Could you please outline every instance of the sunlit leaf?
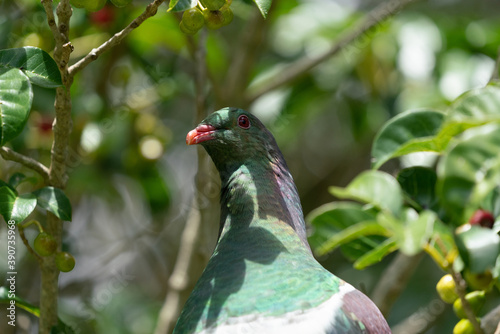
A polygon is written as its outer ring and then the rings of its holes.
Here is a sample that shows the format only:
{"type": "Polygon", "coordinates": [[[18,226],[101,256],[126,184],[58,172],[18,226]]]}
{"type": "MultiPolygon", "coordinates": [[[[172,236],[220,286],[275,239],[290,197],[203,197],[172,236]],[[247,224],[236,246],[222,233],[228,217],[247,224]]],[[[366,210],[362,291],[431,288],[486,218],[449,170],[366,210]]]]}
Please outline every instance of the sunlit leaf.
{"type": "Polygon", "coordinates": [[[460,140],[456,142],[444,156],[438,166],[438,176],[437,193],[441,202],[455,222],[459,225],[465,222],[466,218],[478,207],[480,202],[496,187],[500,184],[500,143],[500,124],[490,124],[466,131],[460,140]]]}
{"type": "Polygon", "coordinates": [[[471,228],[456,235],[456,243],[461,257],[469,270],[474,273],[483,273],[485,270],[493,268],[500,253],[500,236],[490,229],[477,226],[472,226],[471,228]]]}
{"type": "MultiPolygon", "coordinates": [[[[308,239],[310,246],[315,251],[327,242],[331,238],[347,228],[361,222],[374,221],[376,217],[372,212],[364,210],[361,204],[350,202],[333,202],[321,206],[313,211],[308,215],[306,220],[311,224],[312,231],[308,239]]],[[[385,237],[372,235],[370,236],[362,236],[352,241],[340,244],[340,249],[345,256],[353,261],[372,249],[385,239],[385,237]]]]}
{"type": "Polygon", "coordinates": [[[373,168],[377,169],[388,160],[392,158],[415,152],[430,151],[438,151],[439,147],[432,139],[438,132],[444,118],[444,113],[432,110],[410,110],[394,117],[385,124],[374,139],[374,143],[372,148],[373,168]]]}
{"type": "Polygon", "coordinates": [[[257,6],[263,17],[266,18],[272,3],[272,0],[253,0],[254,2],[257,6]]]}
{"type": "Polygon", "coordinates": [[[367,222],[361,222],[354,225],[350,226],[336,234],[331,236],[330,238],[316,248],[317,255],[323,255],[334,250],[342,244],[352,241],[361,237],[372,235],[378,235],[387,236],[387,230],[380,225],[374,221],[369,221],[367,222]]]}
{"type": "Polygon", "coordinates": [[[196,6],[198,2],[198,0],[171,0],[169,4],[169,8],[168,11],[177,12],[183,11],[187,10],[196,6]]]}
{"type": "Polygon", "coordinates": [[[9,69],[16,68],[22,70],[30,80],[34,84],[47,88],[54,88],[62,85],[60,72],[55,62],[48,53],[39,48],[27,46],[29,47],[0,50],[0,67],[8,68],[9,69]]]}
{"type": "Polygon", "coordinates": [[[33,192],[36,196],[38,200],[38,205],[43,208],[51,212],[59,218],[66,221],[71,221],[72,211],[71,204],[69,200],[61,189],[52,187],[44,187],[33,192]]]}
{"type": "Polygon", "coordinates": [[[10,220],[14,220],[16,224],[21,222],[32,213],[36,206],[37,202],[36,197],[32,194],[24,194],[17,196],[16,192],[11,188],[7,186],[0,186],[0,213],[4,218],[6,222],[10,220]]]}
{"type": "Polygon", "coordinates": [[[32,104],[33,94],[31,84],[27,76],[20,70],[16,68],[8,68],[0,66],[0,146],[20,134],[26,124],[32,104]]]}
{"type": "Polygon", "coordinates": [[[398,244],[393,238],[389,238],[377,247],[363,256],[358,259],[353,265],[355,269],[361,270],[369,266],[377,263],[381,261],[384,257],[398,249],[398,244]]]}
{"type": "Polygon", "coordinates": [[[370,170],[362,173],[353,180],[346,188],[334,187],[330,187],[329,190],[332,194],[340,198],[347,199],[351,199],[370,204],[382,209],[388,210],[397,216],[400,214],[403,202],[402,192],[401,188],[395,178],[386,173],[374,170],[370,170]]]}

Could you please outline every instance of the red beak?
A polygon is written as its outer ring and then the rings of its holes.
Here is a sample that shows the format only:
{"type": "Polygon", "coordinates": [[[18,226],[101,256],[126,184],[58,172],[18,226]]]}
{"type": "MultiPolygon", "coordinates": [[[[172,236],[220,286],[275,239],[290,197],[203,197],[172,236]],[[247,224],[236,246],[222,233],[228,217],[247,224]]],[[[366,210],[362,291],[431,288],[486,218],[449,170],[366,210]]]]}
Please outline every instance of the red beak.
{"type": "Polygon", "coordinates": [[[211,125],[206,124],[202,124],[192,130],[187,134],[186,141],[187,145],[192,145],[196,144],[213,139],[213,134],[216,130],[216,128],[211,125]]]}

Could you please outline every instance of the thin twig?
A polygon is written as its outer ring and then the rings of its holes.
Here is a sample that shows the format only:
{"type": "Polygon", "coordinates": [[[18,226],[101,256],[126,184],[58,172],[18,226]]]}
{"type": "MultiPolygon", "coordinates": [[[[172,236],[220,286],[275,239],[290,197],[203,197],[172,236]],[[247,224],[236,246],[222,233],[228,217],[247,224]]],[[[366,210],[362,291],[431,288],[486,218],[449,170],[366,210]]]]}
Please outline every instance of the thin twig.
{"type": "Polygon", "coordinates": [[[2,146],[0,149],[0,154],[3,159],[13,161],[21,164],[33,170],[42,176],[45,182],[49,179],[49,169],[44,165],[36,160],[16,152],[8,147],[2,146]]]}
{"type": "Polygon", "coordinates": [[[94,49],[82,59],[70,67],[69,67],[68,71],[70,76],[74,76],[77,72],[81,70],[94,61],[102,54],[107,51],[114,46],[118,44],[130,33],[135,29],[141,25],[144,21],[150,17],[155,15],[159,6],[165,1],[163,0],[155,0],[147,6],[143,13],[136,18],[125,28],[111,37],[111,38],[98,47],[94,49]]]}
{"type": "MultiPolygon", "coordinates": [[[[169,279],[168,286],[168,291],[163,305],[159,315],[154,334],[159,334],[170,333],[173,329],[185,301],[185,295],[187,290],[192,287],[192,283],[193,277],[190,277],[197,247],[199,243],[202,219],[199,202],[200,203],[201,194],[198,190],[194,196],[193,201],[188,213],[186,224],[182,233],[177,257],[173,271],[169,279]]],[[[206,95],[204,90],[206,82],[205,46],[207,35],[206,30],[202,30],[199,38],[197,47],[193,51],[196,64],[195,82],[196,92],[196,122],[198,123],[204,117],[205,111],[206,95]]],[[[199,147],[198,149],[198,175],[204,171],[203,166],[204,160],[199,147]]],[[[202,177],[197,177],[199,183],[202,177]]],[[[197,190],[201,188],[197,186],[197,190]]]]}
{"type": "Polygon", "coordinates": [[[32,255],[40,262],[42,261],[42,257],[35,252],[29,243],[24,233],[24,228],[20,226],[18,228],[20,236],[25,246],[32,255]]]}
{"type": "Polygon", "coordinates": [[[500,48],[499,46],[497,53],[498,54],[497,57],[494,68],[493,72],[488,83],[492,83],[494,81],[499,79],[500,63],[500,48]]]}
{"type": "Polygon", "coordinates": [[[467,284],[466,283],[459,272],[455,272],[454,270],[451,270],[451,275],[455,283],[457,293],[462,303],[463,308],[466,316],[473,326],[476,334],[482,334],[484,333],[473,311],[471,306],[465,297],[466,293],[466,288],[467,284]]]}
{"type": "Polygon", "coordinates": [[[393,305],[403,290],[407,285],[408,280],[410,279],[418,264],[422,258],[424,253],[420,253],[413,256],[409,256],[399,253],[382,275],[375,288],[371,296],[373,301],[379,308],[383,315],[387,317],[393,305]]]}
{"type": "Polygon", "coordinates": [[[430,329],[433,325],[445,312],[450,306],[438,298],[436,298],[423,307],[418,310],[413,314],[392,328],[392,334],[416,334],[423,333],[430,329]]]}
{"type": "Polygon", "coordinates": [[[65,37],[61,35],[58,29],[53,11],[53,5],[52,7],[53,1],[51,0],[41,0],[41,3],[44,8],[45,11],[47,16],[47,22],[53,34],[54,39],[57,41],[63,41],[65,37]]]}
{"type": "MultiPolygon", "coordinates": [[[[247,101],[252,102],[266,93],[292,81],[303,75],[316,66],[341,51],[350,52],[343,49],[348,45],[359,38],[366,35],[370,30],[374,28],[383,21],[393,16],[410,4],[417,0],[393,0],[388,2],[384,2],[366,15],[357,28],[350,29],[340,37],[338,41],[328,50],[323,53],[311,58],[306,56],[290,64],[283,69],[280,74],[265,82],[254,90],[250,90],[247,96],[247,101]]],[[[353,50],[356,54],[360,50],[353,50]]]]}
{"type": "Polygon", "coordinates": [[[500,334],[500,305],[498,306],[492,310],[481,319],[481,326],[485,333],[486,334],[500,334]]]}

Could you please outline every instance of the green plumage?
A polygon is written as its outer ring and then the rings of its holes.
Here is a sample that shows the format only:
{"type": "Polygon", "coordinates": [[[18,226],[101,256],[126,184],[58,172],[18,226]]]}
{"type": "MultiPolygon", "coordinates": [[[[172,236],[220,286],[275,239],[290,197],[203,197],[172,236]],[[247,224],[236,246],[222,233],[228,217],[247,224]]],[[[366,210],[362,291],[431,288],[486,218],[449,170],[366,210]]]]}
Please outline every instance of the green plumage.
{"type": "Polygon", "coordinates": [[[221,226],[219,239],[211,259],[183,309],[175,329],[175,334],[194,333],[231,333],[222,329],[239,322],[246,333],[253,333],[250,326],[255,323],[260,326],[268,320],[274,325],[274,320],[285,321],[290,314],[302,313],[322,307],[331,314],[331,319],[327,319],[323,329],[311,330],[310,333],[336,333],[326,327],[334,325],[343,330],[337,333],[364,333],[364,325],[354,317],[339,310],[342,305],[341,289],[349,286],[327,271],[315,260],[307,243],[304,220],[298,194],[291,175],[272,135],[257,118],[242,110],[231,108],[225,108],[211,115],[198,127],[187,135],[188,144],[201,143],[210,155],[220,173],[221,181],[221,226]],[[334,305],[331,312],[324,307],[328,301],[334,305]],[[338,295],[338,301],[331,298],[338,295]]]}

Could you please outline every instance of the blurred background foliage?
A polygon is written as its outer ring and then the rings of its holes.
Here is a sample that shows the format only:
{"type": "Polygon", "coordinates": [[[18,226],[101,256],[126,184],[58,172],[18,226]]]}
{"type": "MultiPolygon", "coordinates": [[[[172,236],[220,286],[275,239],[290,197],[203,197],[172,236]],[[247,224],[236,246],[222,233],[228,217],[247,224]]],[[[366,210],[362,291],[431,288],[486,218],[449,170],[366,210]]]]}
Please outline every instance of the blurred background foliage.
{"type": "MultiPolygon", "coordinates": [[[[255,6],[248,1],[234,0],[232,7],[235,17],[229,26],[207,33],[206,59],[209,82],[206,91],[211,111],[228,104],[247,108],[261,118],[274,134],[287,160],[301,195],[305,214],[333,199],[326,189],[331,185],[344,186],[362,171],[370,167],[370,150],[374,134],[387,119],[410,108],[425,107],[441,109],[466,90],[486,85],[493,72],[500,42],[500,8],[492,1],[467,1],[463,0],[417,1],[388,21],[383,22],[335,55],[295,80],[252,100],[243,98],[245,93],[258,91],[270,77],[281,75],[285,65],[299,59],[320,54],[381,1],[313,0],[275,0],[268,19],[261,19],[255,6]],[[250,53],[243,75],[231,72],[234,64],[250,53]]],[[[185,135],[195,124],[194,41],[181,33],[178,27],[179,15],[166,12],[168,6],[162,5],[157,15],[148,20],[121,43],[78,74],[72,87],[73,123],[70,145],[68,194],[73,204],[73,221],[65,226],[65,246],[76,258],[77,266],[72,272],[60,275],[60,316],[82,333],[152,333],[167,290],[167,283],[175,262],[181,234],[192,202],[197,149],[185,147],[185,135]]],[[[0,49],[36,45],[51,54],[54,44],[41,3],[31,0],[5,0],[0,5],[0,49]]],[[[121,29],[143,11],[148,1],[136,0],[122,9],[108,4],[99,12],[89,13],[82,9],[74,9],[71,24],[72,58],[75,62],[121,29]]],[[[10,144],[17,151],[48,163],[52,134],[54,90],[35,87],[34,102],[27,128],[10,144]]],[[[443,272],[426,258],[419,265],[408,286],[389,316],[389,325],[394,326],[436,298],[435,284],[443,272]]],[[[330,270],[369,294],[390,258],[362,272],[355,271],[349,262],[337,252],[320,261],[330,270]]],[[[38,299],[39,275],[35,260],[19,246],[22,256],[18,263],[18,294],[36,304],[38,299]]],[[[0,179],[7,179],[18,170],[34,178],[30,187],[40,182],[38,176],[14,163],[0,159],[0,179]]],[[[456,320],[449,310],[428,333],[449,333],[456,320]]],[[[36,320],[19,312],[18,329],[33,333],[36,320]]],[[[213,198],[218,196],[217,179],[215,175],[201,190],[213,198]]],[[[211,231],[206,240],[208,255],[215,243],[216,231],[211,231]]],[[[6,268],[5,251],[0,254],[0,273],[6,268]]],[[[384,169],[390,171],[405,161],[387,163],[384,169]]],[[[6,240],[6,225],[0,225],[0,240],[6,240]]],[[[37,232],[26,230],[26,236],[32,241],[37,232]]],[[[1,321],[0,332],[10,333],[1,321]]]]}

